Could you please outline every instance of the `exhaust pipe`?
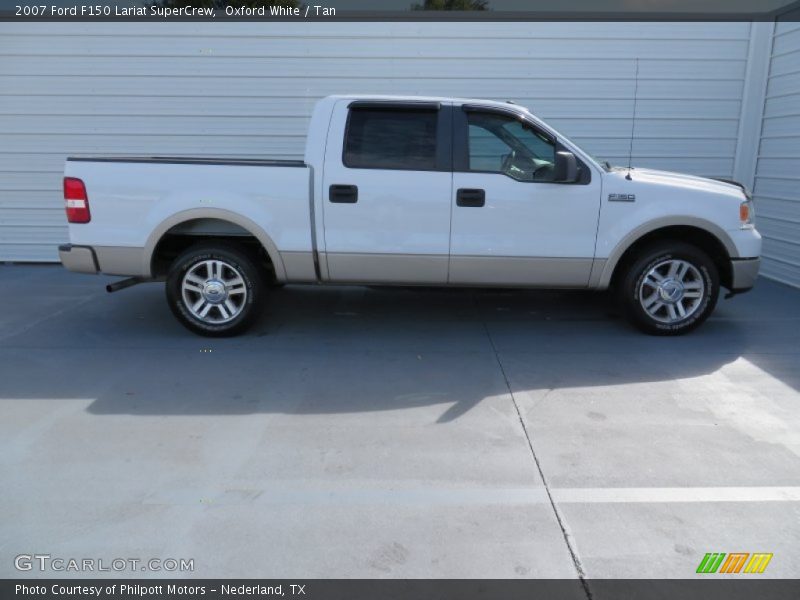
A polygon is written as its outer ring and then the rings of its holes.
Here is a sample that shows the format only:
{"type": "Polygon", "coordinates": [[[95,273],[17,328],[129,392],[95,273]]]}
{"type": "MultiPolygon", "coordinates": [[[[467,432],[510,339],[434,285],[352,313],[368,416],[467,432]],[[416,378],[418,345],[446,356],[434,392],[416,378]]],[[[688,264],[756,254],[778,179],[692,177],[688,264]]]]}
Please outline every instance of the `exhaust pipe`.
{"type": "Polygon", "coordinates": [[[112,293],[150,280],[145,278],[139,277],[131,277],[126,279],[125,279],[114,282],[105,286],[105,288],[108,293],[112,293]]]}

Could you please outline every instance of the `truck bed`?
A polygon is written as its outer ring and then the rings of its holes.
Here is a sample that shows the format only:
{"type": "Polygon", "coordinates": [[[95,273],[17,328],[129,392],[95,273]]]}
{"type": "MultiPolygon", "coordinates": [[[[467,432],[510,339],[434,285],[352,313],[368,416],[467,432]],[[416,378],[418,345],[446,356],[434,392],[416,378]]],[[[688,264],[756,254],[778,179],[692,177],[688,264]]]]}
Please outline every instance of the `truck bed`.
{"type": "MultiPolygon", "coordinates": [[[[73,245],[93,248],[96,270],[109,274],[145,277],[152,276],[152,258],[157,241],[166,235],[205,235],[216,234],[253,236],[271,253],[278,276],[291,276],[296,280],[298,268],[302,279],[315,278],[312,251],[311,168],[301,160],[164,156],[135,156],[93,157],[68,157],[64,176],[79,179],[85,184],[91,218],[88,223],[70,224],[70,240],[73,245]]],[[[95,268],[88,263],[82,270],[95,268]]]]}

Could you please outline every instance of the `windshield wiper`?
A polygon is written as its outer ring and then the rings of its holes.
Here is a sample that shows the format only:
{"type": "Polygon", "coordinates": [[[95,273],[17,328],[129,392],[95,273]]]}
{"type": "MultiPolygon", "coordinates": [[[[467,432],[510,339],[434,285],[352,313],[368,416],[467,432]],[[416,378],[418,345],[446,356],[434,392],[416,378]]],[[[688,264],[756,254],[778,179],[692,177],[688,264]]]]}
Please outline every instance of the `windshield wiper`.
{"type": "Polygon", "coordinates": [[[613,168],[611,164],[608,160],[604,160],[602,164],[603,164],[605,168],[609,171],[611,171],[613,168]]]}

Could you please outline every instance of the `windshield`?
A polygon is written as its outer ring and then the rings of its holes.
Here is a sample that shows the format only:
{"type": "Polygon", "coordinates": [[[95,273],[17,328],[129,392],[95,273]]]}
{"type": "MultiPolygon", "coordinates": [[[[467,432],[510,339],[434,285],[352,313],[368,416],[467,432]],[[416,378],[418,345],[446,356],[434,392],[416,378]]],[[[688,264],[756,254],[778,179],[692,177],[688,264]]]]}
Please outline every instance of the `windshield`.
{"type": "MultiPolygon", "coordinates": [[[[585,151],[584,149],[580,148],[581,151],[607,172],[610,172],[618,166],[616,165],[612,165],[609,161],[585,151]]],[[[558,132],[548,125],[547,126],[551,132],[561,139],[565,139],[565,136],[558,132]]],[[[536,120],[536,116],[531,113],[529,109],[525,108],[524,109],[533,120],[536,120]]],[[[573,141],[570,143],[576,146],[573,141]]]]}

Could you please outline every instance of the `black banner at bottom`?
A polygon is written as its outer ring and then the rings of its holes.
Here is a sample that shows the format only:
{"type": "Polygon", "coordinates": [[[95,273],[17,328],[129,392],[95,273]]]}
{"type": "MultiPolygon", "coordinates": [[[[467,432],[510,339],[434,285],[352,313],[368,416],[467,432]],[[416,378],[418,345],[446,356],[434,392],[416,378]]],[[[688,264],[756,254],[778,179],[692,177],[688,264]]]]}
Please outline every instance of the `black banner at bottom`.
{"type": "Polygon", "coordinates": [[[649,579],[629,580],[465,580],[423,579],[405,580],[206,580],[168,579],[134,580],[95,579],[0,580],[0,597],[4,600],[15,598],[66,600],[90,599],[115,600],[164,600],[207,599],[212,600],[232,598],[265,600],[279,598],[299,600],[496,600],[643,600],[715,600],[797,600],[800,596],[800,580],[745,579],[739,577],[728,579],[656,580],[649,579]]]}

